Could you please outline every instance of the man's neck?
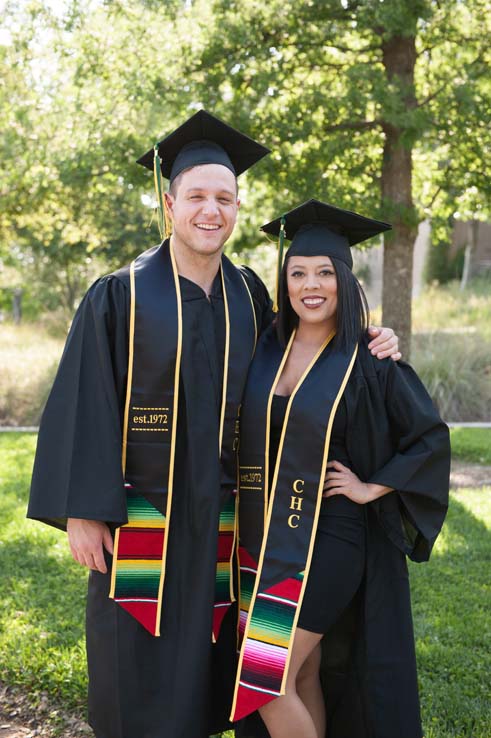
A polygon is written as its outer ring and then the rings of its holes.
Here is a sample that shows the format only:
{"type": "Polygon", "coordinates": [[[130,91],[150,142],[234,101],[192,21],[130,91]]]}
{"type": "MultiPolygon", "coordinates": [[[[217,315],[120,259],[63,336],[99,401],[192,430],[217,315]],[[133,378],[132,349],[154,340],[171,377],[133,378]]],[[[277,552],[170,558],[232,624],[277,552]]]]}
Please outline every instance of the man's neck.
{"type": "Polygon", "coordinates": [[[212,286],[219,269],[222,253],[221,251],[211,254],[199,254],[186,247],[177,239],[171,236],[171,246],[174,252],[179,275],[189,279],[203,289],[208,296],[211,292],[212,286]]]}

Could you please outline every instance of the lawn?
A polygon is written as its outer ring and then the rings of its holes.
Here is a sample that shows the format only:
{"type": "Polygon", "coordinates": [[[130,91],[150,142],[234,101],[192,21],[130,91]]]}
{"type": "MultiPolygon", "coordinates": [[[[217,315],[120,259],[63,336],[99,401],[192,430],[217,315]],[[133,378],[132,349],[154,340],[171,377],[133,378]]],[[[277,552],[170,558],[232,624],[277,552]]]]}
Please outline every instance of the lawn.
{"type": "Polygon", "coordinates": [[[491,428],[476,428],[456,427],[451,429],[451,440],[453,457],[463,461],[491,465],[491,428]]]}
{"type": "MultiPolygon", "coordinates": [[[[45,692],[52,701],[77,714],[83,714],[86,687],[83,618],[86,572],[70,560],[63,533],[25,519],[25,508],[35,440],[35,434],[0,434],[0,485],[1,505],[0,564],[3,573],[0,582],[0,680],[29,692],[34,706],[45,692]]],[[[491,694],[489,676],[491,652],[491,588],[489,574],[491,563],[491,488],[481,490],[465,489],[453,493],[448,517],[430,565],[410,565],[425,738],[488,738],[491,734],[491,694]]],[[[453,431],[452,441],[464,457],[489,459],[489,441],[474,430],[453,431]]]]}

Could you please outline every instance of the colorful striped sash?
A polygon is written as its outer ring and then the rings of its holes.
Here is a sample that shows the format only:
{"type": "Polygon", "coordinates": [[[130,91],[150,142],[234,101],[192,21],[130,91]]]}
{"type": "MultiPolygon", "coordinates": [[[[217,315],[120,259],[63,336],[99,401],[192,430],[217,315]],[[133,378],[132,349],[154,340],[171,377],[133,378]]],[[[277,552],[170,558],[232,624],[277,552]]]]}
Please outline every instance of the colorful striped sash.
{"type": "MultiPolygon", "coordinates": [[[[123,434],[122,463],[128,498],[128,523],[116,529],[110,596],[154,635],[160,635],[161,606],[165,580],[168,538],[171,521],[180,369],[182,352],[182,305],[176,261],[168,240],[136,258],[130,268],[130,321],[128,377],[123,434]],[[165,510],[164,515],[147,501],[145,493],[160,494],[165,510]]],[[[225,315],[225,344],[223,389],[216,457],[208,462],[221,464],[222,483],[226,488],[237,481],[237,420],[248,368],[255,347],[257,332],[253,301],[245,279],[226,257],[222,257],[220,268],[225,315]]],[[[224,616],[233,598],[231,576],[235,503],[232,498],[222,509],[218,523],[218,540],[213,637],[217,637],[224,616]]]]}
{"type": "Polygon", "coordinates": [[[127,495],[128,523],[119,529],[118,553],[114,567],[115,574],[114,597],[115,601],[133,616],[151,633],[158,634],[160,621],[160,600],[159,595],[162,579],[162,564],[164,553],[165,525],[165,517],[141,495],[133,491],[130,485],[126,483],[127,495]]]}
{"type": "Polygon", "coordinates": [[[236,490],[234,492],[224,505],[220,513],[218,547],[215,588],[215,592],[212,633],[213,641],[217,640],[223,619],[230,605],[234,601],[232,569],[235,540],[235,524],[236,490]]]}
{"type": "Polygon", "coordinates": [[[249,376],[242,409],[239,478],[239,635],[240,653],[231,719],[239,720],[285,693],[291,651],[311,562],[324,481],[332,422],[357,354],[357,346],[347,352],[330,350],[330,335],[303,374],[288,401],[270,492],[269,488],[269,443],[271,404],[274,391],[292,346],[295,334],[291,338],[288,346],[283,353],[272,329],[259,342],[249,376]]]}

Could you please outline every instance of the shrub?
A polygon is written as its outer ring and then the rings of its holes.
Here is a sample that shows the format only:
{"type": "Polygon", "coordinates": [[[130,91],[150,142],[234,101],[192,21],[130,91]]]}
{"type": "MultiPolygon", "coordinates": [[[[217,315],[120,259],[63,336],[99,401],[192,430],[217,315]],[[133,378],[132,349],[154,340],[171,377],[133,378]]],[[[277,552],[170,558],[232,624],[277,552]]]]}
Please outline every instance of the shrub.
{"type": "Polygon", "coordinates": [[[454,330],[450,332],[432,332],[413,335],[412,363],[422,379],[444,418],[447,422],[462,421],[487,421],[491,419],[491,345],[477,334],[459,333],[454,330]]]}

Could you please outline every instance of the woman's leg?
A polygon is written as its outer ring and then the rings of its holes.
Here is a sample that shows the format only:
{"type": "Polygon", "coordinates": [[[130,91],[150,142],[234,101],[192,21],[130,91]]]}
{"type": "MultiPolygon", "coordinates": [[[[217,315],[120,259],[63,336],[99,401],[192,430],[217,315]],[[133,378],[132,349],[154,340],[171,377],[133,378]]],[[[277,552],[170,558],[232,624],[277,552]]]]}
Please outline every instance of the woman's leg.
{"type": "MultiPolygon", "coordinates": [[[[265,723],[271,738],[324,738],[324,734],[318,734],[317,720],[311,714],[299,695],[297,689],[297,680],[300,670],[321,640],[322,635],[297,628],[293,645],[286,687],[286,694],[274,700],[263,707],[259,711],[262,718],[265,723]]],[[[310,668],[306,668],[306,672],[310,672],[310,668]]]]}
{"type": "Polygon", "coordinates": [[[324,738],[326,730],[326,712],[324,698],[320,678],[321,650],[321,643],[318,642],[299,670],[296,681],[297,693],[309,712],[313,720],[318,738],[324,738]]]}

